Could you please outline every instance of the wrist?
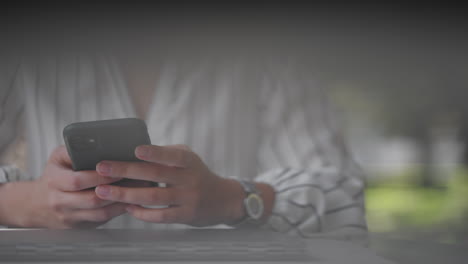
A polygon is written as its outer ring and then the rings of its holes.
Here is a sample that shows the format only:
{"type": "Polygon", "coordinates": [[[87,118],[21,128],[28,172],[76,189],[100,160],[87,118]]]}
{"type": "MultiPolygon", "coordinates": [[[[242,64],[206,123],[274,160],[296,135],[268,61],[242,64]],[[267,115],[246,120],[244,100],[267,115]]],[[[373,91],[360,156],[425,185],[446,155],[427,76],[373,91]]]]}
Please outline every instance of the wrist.
{"type": "Polygon", "coordinates": [[[271,215],[273,207],[275,200],[275,192],[272,186],[268,184],[264,183],[256,183],[256,188],[260,191],[263,202],[264,207],[263,212],[263,214],[259,221],[263,223],[267,221],[267,220],[271,215]]]}
{"type": "Polygon", "coordinates": [[[24,182],[17,182],[5,183],[0,185],[0,225],[12,227],[28,227],[33,225],[29,222],[35,217],[31,217],[28,215],[31,211],[28,203],[34,199],[30,199],[30,195],[33,190],[33,182],[26,181],[24,182]]]}
{"type": "Polygon", "coordinates": [[[222,188],[225,199],[226,202],[222,205],[224,209],[224,219],[223,224],[229,225],[235,223],[244,218],[246,214],[243,202],[245,198],[245,192],[243,188],[240,183],[236,180],[232,179],[222,179],[224,188],[222,188]]]}
{"type": "MultiPolygon", "coordinates": [[[[244,189],[239,181],[234,179],[223,179],[225,188],[223,193],[227,196],[225,205],[226,213],[224,224],[230,225],[234,225],[242,221],[247,215],[246,209],[244,203],[244,199],[247,197],[244,189]]],[[[273,207],[275,200],[275,192],[273,188],[269,184],[263,183],[255,183],[255,186],[258,190],[263,203],[263,213],[259,220],[260,223],[266,222],[266,221],[270,216],[272,212],[273,207]]]]}

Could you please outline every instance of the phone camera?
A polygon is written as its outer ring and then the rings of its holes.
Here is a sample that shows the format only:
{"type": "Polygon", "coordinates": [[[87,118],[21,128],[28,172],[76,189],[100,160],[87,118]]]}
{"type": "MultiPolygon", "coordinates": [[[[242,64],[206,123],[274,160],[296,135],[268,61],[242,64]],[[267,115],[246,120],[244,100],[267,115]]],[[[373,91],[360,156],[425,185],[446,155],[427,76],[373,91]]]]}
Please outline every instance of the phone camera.
{"type": "Polygon", "coordinates": [[[71,136],[69,139],[70,147],[74,149],[75,150],[80,151],[93,150],[97,148],[97,140],[94,138],[83,135],[74,135],[76,136],[71,136]]]}

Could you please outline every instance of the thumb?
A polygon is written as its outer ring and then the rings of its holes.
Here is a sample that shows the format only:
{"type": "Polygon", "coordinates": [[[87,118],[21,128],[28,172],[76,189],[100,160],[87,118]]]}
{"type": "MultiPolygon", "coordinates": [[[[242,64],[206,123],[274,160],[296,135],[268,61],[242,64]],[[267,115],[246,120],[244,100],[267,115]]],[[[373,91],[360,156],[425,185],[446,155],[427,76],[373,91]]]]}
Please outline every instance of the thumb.
{"type": "Polygon", "coordinates": [[[177,144],[173,145],[166,145],[165,147],[169,148],[178,149],[189,151],[191,151],[191,148],[189,146],[182,144],[177,144]]]}
{"type": "Polygon", "coordinates": [[[63,166],[70,167],[72,164],[70,157],[66,148],[64,145],[61,145],[53,150],[50,156],[50,161],[55,162],[53,163],[59,164],[63,166]]]}

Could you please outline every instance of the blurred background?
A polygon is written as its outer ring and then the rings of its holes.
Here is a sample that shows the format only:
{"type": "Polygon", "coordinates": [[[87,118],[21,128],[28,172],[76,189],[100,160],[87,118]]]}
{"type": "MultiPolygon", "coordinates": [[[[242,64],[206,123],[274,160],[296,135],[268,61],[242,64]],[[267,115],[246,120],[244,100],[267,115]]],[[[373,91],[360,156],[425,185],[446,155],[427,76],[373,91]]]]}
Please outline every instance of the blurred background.
{"type": "Polygon", "coordinates": [[[374,233],[402,239],[419,239],[451,244],[468,244],[468,105],[466,101],[468,94],[468,22],[463,8],[459,6],[439,5],[427,3],[414,5],[397,3],[385,4],[319,4],[295,6],[266,2],[258,5],[208,7],[196,4],[146,8],[136,3],[119,7],[70,5],[58,8],[40,4],[34,8],[24,9],[19,5],[3,11],[3,51],[32,52],[55,49],[72,43],[81,48],[99,47],[103,48],[152,47],[163,52],[166,48],[177,46],[192,53],[198,39],[209,39],[212,47],[222,43],[232,47],[242,46],[251,52],[253,46],[270,52],[271,56],[297,56],[317,80],[328,90],[337,110],[344,133],[355,157],[365,170],[367,177],[366,201],[369,229],[374,233]]]}
{"type": "Polygon", "coordinates": [[[388,10],[357,13],[361,16],[344,16],[331,20],[335,23],[324,27],[321,35],[315,35],[323,45],[311,46],[314,50],[311,58],[318,74],[327,87],[342,119],[344,133],[355,157],[363,167],[367,175],[366,203],[369,231],[400,239],[417,239],[452,244],[468,244],[468,236],[468,105],[466,101],[468,92],[468,33],[466,20],[443,8],[425,10],[421,7],[403,13],[400,8],[393,13],[388,10]]]}

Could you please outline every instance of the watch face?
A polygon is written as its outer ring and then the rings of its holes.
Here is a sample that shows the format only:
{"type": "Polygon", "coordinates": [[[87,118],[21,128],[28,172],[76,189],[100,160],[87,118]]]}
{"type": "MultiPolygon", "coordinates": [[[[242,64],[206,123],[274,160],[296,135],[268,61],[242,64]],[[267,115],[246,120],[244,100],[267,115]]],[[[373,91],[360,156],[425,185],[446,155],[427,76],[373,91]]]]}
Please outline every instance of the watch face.
{"type": "Polygon", "coordinates": [[[263,213],[264,208],[262,199],[256,194],[251,194],[246,198],[245,202],[245,206],[247,210],[248,215],[252,218],[256,220],[260,219],[263,213]]]}

